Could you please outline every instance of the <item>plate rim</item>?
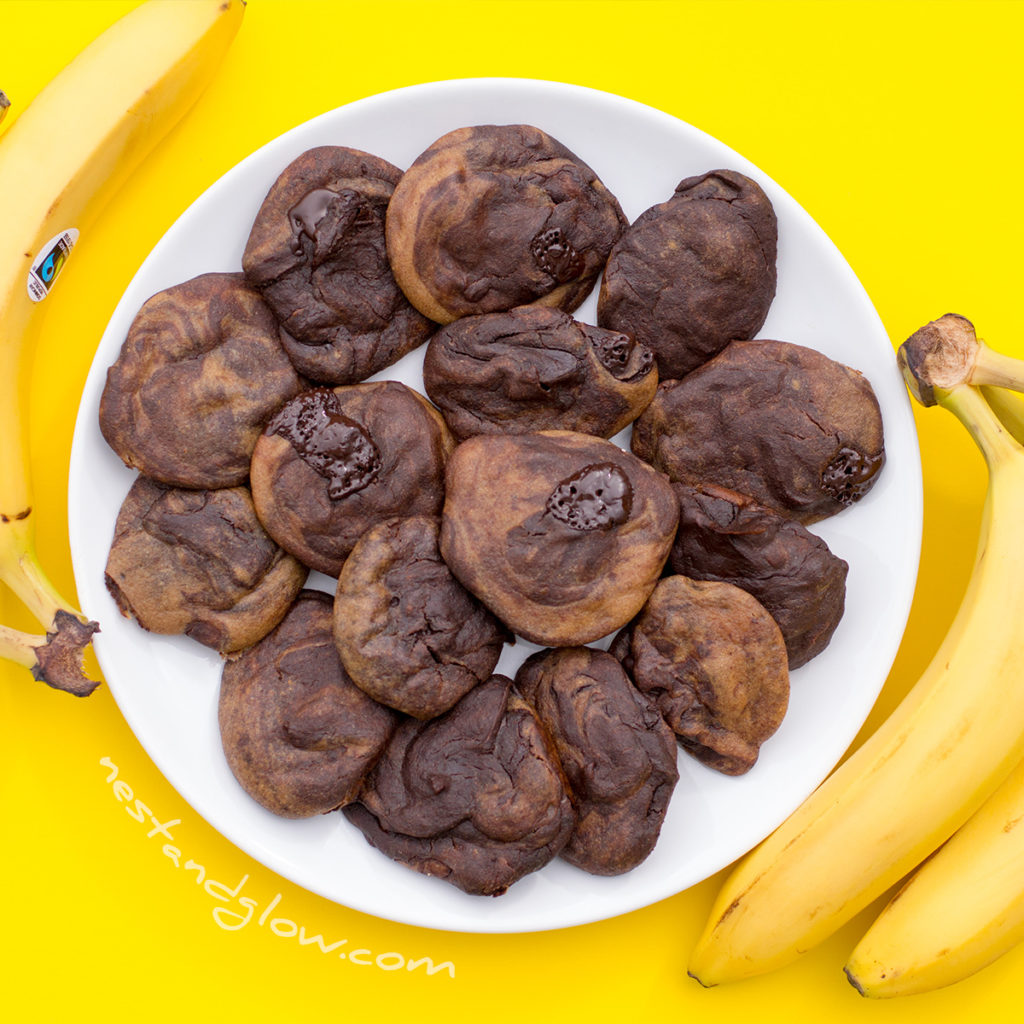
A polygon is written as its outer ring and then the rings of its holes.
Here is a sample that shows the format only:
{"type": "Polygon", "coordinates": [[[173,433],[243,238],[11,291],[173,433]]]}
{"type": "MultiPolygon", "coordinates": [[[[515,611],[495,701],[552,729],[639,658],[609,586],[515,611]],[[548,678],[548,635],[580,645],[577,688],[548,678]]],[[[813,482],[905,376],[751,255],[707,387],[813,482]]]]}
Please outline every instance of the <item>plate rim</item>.
{"type": "MultiPolygon", "coordinates": [[[[612,92],[576,84],[539,79],[498,76],[493,77],[449,79],[408,85],[363,97],[325,111],[289,129],[255,149],[222,174],[196,197],[164,232],[130,279],[106,325],[96,353],[108,347],[107,335],[121,315],[126,300],[161,255],[164,244],[210,196],[223,187],[224,179],[242,172],[266,156],[294,144],[301,147],[303,137],[345,112],[398,102],[407,94],[441,97],[466,90],[502,92],[509,89],[572,95],[586,102],[609,103],[664,124],[669,130],[689,132],[734,160],[738,169],[753,169],[760,184],[769,186],[775,196],[783,196],[791,212],[801,217],[805,228],[816,234],[839,274],[847,279],[865,316],[873,318],[879,335],[889,340],[879,315],[857,275],[827,233],[794,198],[752,162],[721,141],[676,116],[642,102],[612,92]]],[[[552,930],[605,920],[645,907],[676,894],[708,877],[680,889],[669,886],[640,902],[611,913],[588,914],[584,912],[560,922],[510,927],[506,922],[490,928],[485,918],[474,923],[438,922],[382,912],[349,900],[342,901],[305,880],[297,879],[290,863],[282,860],[273,849],[254,853],[254,843],[215,821],[178,787],[173,769],[140,738],[133,713],[124,704],[104,665],[106,637],[97,637],[97,657],[117,706],[145,753],[182,799],[202,818],[240,850],[279,875],[328,900],[383,919],[411,925],[458,932],[514,933],[552,930]]],[[[885,671],[865,707],[863,717],[852,726],[843,749],[836,754],[832,767],[841,759],[863,725],[881,690],[895,660],[910,613],[919,570],[923,525],[923,486],[920,451],[913,429],[907,437],[913,444],[902,454],[912,462],[904,468],[907,507],[903,510],[910,525],[910,551],[905,553],[912,570],[901,577],[904,590],[897,603],[899,626],[885,660],[885,671]]],[[[94,408],[85,400],[96,391],[100,371],[94,354],[76,418],[69,472],[69,517],[74,575],[80,592],[91,592],[94,585],[78,576],[84,572],[76,509],[85,470],[80,457],[86,433],[96,427],[87,420],[94,408]]],[[[904,415],[914,427],[909,396],[904,392],[904,415]]],[[[785,813],[790,813],[804,797],[798,798],[785,813]]],[[[734,852],[730,862],[751,847],[734,852]]],[[[809,794],[820,778],[806,789],[809,794]]]]}

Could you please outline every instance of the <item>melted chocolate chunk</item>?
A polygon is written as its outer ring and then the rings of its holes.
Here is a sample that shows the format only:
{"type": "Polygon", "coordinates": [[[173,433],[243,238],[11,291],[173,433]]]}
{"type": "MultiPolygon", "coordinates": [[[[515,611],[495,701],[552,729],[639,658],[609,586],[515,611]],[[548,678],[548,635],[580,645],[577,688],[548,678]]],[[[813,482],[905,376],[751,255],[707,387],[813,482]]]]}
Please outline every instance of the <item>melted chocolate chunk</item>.
{"type": "Polygon", "coordinates": [[[845,446],[840,448],[822,472],[821,478],[822,488],[831,495],[843,506],[852,505],[866,494],[873,484],[876,475],[884,460],[884,452],[872,455],[845,446]]]}
{"type": "Polygon", "coordinates": [[[267,432],[284,437],[306,463],[329,482],[328,493],[332,500],[339,500],[364,488],[378,477],[381,466],[381,456],[373,441],[362,427],[341,412],[338,396],[330,388],[316,388],[304,393],[288,405],[271,421],[267,432]]]}
{"type": "Polygon", "coordinates": [[[609,528],[625,522],[629,516],[632,504],[632,489],[624,471],[609,462],[588,466],[560,483],[548,498],[546,512],[575,530],[586,531],[609,528]]]}
{"type": "Polygon", "coordinates": [[[540,233],[531,241],[531,254],[539,266],[561,284],[571,281],[583,271],[584,261],[565,236],[564,232],[559,228],[553,228],[540,233]]]}
{"type": "Polygon", "coordinates": [[[633,380],[644,376],[650,372],[654,362],[653,352],[645,346],[639,345],[627,334],[594,328],[584,325],[584,334],[592,344],[601,364],[618,380],[633,380]]]}
{"type": "Polygon", "coordinates": [[[334,235],[341,234],[355,219],[358,212],[358,194],[349,188],[339,192],[324,188],[319,188],[308,193],[294,206],[288,212],[288,218],[292,228],[291,251],[299,257],[303,254],[302,235],[306,236],[316,245],[318,238],[318,228],[328,213],[333,213],[336,221],[334,235]]]}

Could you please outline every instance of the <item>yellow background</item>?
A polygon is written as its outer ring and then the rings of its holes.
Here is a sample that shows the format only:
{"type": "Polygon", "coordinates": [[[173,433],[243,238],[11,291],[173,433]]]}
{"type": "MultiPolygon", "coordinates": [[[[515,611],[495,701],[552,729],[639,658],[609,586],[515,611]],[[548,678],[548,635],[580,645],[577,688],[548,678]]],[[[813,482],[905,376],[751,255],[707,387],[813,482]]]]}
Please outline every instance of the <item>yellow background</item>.
{"type": "MultiPolygon", "coordinates": [[[[66,482],[74,416],[91,357],[106,321],[137,267],[178,214],[207,186],[256,147],[315,114],[375,92],[438,79],[491,75],[546,78],[609,90],[662,109],[708,132],[751,159],[801,203],[838,245],[867,289],[895,346],[922,324],[950,310],[970,317],[989,343],[1024,356],[1020,247],[1024,238],[1020,70],[1024,7],[1014,2],[749,2],[595,2],[359,3],[250,0],[239,36],[208,93],[110,205],[97,228],[80,243],[51,301],[32,385],[32,446],[42,558],[61,589],[74,591],[67,537],[66,482]]],[[[0,670],[0,1012],[10,1021],[300,1021],[311,1017],[448,1021],[703,1019],[791,1023],[908,1020],[1018,1022],[1024,987],[1024,948],[974,978],[940,993],[881,1003],[862,1000],[840,973],[845,956],[870,919],[870,910],[791,968],[731,987],[705,991],[685,976],[684,963],[719,879],[617,920],[536,935],[479,936],[437,932],[389,923],[341,908],[295,887],[236,850],[192,811],[156,770],[123,721],[106,687],[84,701],[53,691],[5,663],[0,670]],[[264,905],[280,893],[275,913],[349,946],[455,963],[456,978],[356,966],[255,925],[231,933],[215,925],[211,898],[124,811],[105,780],[104,756],[162,821],[178,818],[174,837],[184,852],[229,886],[249,874],[246,891],[264,905]]],[[[893,706],[926,662],[955,611],[972,559],[985,480],[982,463],[962,429],[942,411],[915,409],[924,463],[925,531],[918,590],[902,649],[868,728],[893,706]]],[[[18,109],[81,48],[133,3],[0,0],[0,84],[18,109]]],[[[0,622],[32,627],[7,594],[0,595],[0,622]]]]}

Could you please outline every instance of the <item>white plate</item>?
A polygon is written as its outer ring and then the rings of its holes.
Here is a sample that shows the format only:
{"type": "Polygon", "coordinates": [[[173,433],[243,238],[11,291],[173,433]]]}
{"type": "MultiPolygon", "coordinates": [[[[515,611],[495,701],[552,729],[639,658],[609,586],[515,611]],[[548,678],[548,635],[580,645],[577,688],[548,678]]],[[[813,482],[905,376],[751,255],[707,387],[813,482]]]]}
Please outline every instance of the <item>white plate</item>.
{"type": "MultiPolygon", "coordinates": [[[[711,137],[659,111],[618,97],[578,87],[531,80],[483,79],[416,86],[361,100],[306,122],[260,149],[221,178],[184,213],[154,249],[129,286],[109,323],[86,384],[74,438],[70,474],[70,537],[78,590],[84,610],[103,625],[94,646],[106,680],[131,728],[163,774],[199,815],[266,867],[333,901],[380,917],[423,926],[474,932],[534,931],[575,925],[622,914],[684,890],[731,863],[776,827],[833,767],[862,725],[891,667],[909,612],[919,559],[922,513],[920,461],[910,408],[888,338],[869,300],[845,260],[805,211],[758,168],[711,137]],[[874,386],[883,412],[888,460],[879,482],[861,503],[815,528],[850,565],[846,614],[827,651],[792,674],[791,706],[781,730],[765,744],[756,767],[742,778],[722,777],[680,754],[681,775],[658,846],[646,862],[624,877],[598,879],[558,861],[518,882],[501,898],[469,897],[444,882],[420,876],[373,850],[339,813],[299,822],[275,818],[244,795],[225,765],[216,723],[219,657],[187,639],[152,636],[121,617],[104,587],[104,565],[117,511],[134,476],[105,445],[96,422],[103,381],[137,310],[152,293],[205,271],[237,270],[251,222],[270,185],[292,159],[313,145],[334,144],[364,149],[405,167],[439,135],[466,124],[531,122],[555,136],[594,168],[631,218],[668,197],[682,178],[714,168],[731,167],[756,178],[771,198],[779,220],[778,292],[761,335],[808,345],[862,371],[874,386]]],[[[382,374],[420,387],[420,352],[382,374]]],[[[522,643],[508,649],[498,669],[510,674],[532,648],[522,643]]],[[[597,296],[592,295],[576,317],[593,323],[597,296]]]]}

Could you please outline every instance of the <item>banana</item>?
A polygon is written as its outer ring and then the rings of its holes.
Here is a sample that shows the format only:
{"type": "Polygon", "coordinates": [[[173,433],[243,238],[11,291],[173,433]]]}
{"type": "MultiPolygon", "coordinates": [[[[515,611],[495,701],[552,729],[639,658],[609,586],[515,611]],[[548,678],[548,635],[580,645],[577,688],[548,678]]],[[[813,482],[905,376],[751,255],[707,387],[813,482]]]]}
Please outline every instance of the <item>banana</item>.
{"type": "Polygon", "coordinates": [[[960,609],[933,659],[896,711],[770,836],[739,863],[723,885],[690,958],[689,973],[705,986],[759,974],[786,965],[827,937],[928,857],[978,809],[1024,756],[1024,690],[1018,677],[1024,657],[1024,545],[1019,544],[1019,516],[1024,504],[1024,448],[1004,427],[977,388],[965,382],[970,368],[955,353],[927,352],[936,331],[923,329],[902,345],[898,357],[909,387],[920,402],[944,406],[964,423],[984,455],[989,473],[978,554],[960,609]]]}
{"type": "Polygon", "coordinates": [[[1020,764],[1003,784],[950,840],[922,865],[899,890],[855,948],[844,969],[850,981],[863,996],[878,998],[920,993],[955,984],[982,969],[1024,939],[1024,763],[1020,764]]]}
{"type": "Polygon", "coordinates": [[[39,658],[46,645],[69,646],[81,653],[98,625],[89,622],[85,631],[70,624],[84,618],[57,592],[41,566],[36,552],[23,397],[37,330],[51,287],[88,223],[158,141],[174,126],[207,85],[240,26],[244,5],[240,0],[149,0],[112,25],[55,77],[0,137],[0,223],[4,224],[0,259],[0,577],[46,628],[42,648],[33,637],[7,630],[0,643],[0,655],[32,668],[38,679],[81,696],[95,688],[70,657],[39,658]]]}
{"type": "Polygon", "coordinates": [[[992,409],[1009,432],[1020,442],[1024,444],[1024,396],[1017,392],[1001,387],[983,385],[980,389],[992,409]]]}

